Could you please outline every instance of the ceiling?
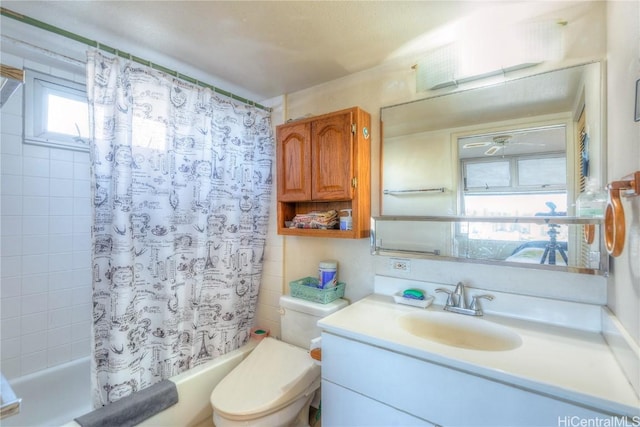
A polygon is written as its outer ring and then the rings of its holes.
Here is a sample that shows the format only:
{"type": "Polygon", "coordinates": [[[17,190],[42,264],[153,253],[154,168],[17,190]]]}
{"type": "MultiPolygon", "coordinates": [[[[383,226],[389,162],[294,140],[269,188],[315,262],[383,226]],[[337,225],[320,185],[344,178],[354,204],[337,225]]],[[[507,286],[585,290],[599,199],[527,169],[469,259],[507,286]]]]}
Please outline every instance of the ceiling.
{"type": "MultiPolygon", "coordinates": [[[[218,81],[209,82],[242,96],[258,101],[307,88],[392,61],[414,57],[451,39],[459,26],[477,22],[489,29],[507,19],[511,22],[537,15],[557,15],[572,2],[562,1],[245,1],[19,1],[2,0],[2,7],[170,67],[174,63],[200,74],[191,77],[212,76],[218,81]]],[[[3,37],[10,20],[3,17],[3,37]]],[[[52,38],[51,33],[42,32],[42,38],[52,38]]]]}

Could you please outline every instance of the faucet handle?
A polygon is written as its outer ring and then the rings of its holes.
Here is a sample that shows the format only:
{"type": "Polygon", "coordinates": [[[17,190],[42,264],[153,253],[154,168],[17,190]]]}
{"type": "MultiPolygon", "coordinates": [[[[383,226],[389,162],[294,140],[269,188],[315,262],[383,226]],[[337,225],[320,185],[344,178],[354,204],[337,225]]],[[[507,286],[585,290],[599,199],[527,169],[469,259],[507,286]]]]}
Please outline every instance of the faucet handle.
{"type": "Polygon", "coordinates": [[[487,294],[483,294],[481,295],[474,295],[472,298],[471,305],[470,303],[469,309],[476,311],[478,315],[482,315],[482,310],[479,305],[479,301],[478,300],[483,298],[492,301],[495,298],[491,295],[487,294]]]}
{"type": "Polygon", "coordinates": [[[445,306],[452,306],[454,305],[453,300],[453,292],[447,289],[441,288],[436,288],[435,291],[437,293],[445,293],[449,296],[447,296],[447,300],[445,306]]]}

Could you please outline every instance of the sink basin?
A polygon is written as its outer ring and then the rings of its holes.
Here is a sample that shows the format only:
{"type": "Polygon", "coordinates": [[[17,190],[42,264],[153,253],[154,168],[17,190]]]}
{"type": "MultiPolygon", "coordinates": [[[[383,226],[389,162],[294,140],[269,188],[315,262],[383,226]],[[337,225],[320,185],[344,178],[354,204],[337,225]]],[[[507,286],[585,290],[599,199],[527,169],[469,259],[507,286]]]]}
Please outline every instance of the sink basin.
{"type": "Polygon", "coordinates": [[[484,351],[504,351],[514,349],[521,345],[522,341],[519,335],[506,327],[481,318],[442,312],[423,311],[409,313],[401,316],[398,320],[400,327],[406,331],[418,337],[455,347],[484,351]]]}

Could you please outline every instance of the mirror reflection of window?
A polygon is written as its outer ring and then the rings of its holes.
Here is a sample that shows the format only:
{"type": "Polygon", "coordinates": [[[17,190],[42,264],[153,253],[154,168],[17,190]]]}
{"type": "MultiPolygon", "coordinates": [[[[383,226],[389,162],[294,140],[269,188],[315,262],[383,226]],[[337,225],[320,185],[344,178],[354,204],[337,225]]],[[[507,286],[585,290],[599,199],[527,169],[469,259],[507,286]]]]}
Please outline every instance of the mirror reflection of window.
{"type": "Polygon", "coordinates": [[[515,129],[506,133],[475,135],[458,138],[458,143],[463,185],[461,189],[461,211],[463,215],[474,216],[539,216],[543,215],[560,216],[567,216],[567,181],[566,130],[564,124],[530,129],[515,129]]]}

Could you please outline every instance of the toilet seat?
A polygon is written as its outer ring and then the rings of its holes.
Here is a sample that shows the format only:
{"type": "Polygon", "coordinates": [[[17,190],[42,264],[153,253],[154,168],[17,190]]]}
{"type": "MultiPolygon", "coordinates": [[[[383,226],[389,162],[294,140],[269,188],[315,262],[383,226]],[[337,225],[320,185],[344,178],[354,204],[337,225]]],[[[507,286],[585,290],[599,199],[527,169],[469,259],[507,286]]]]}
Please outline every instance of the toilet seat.
{"type": "Polygon", "coordinates": [[[306,350],[269,337],[262,340],[249,356],[244,360],[221,381],[212,392],[210,400],[214,410],[222,417],[232,420],[246,420],[260,417],[281,409],[302,396],[307,395],[316,390],[320,383],[320,367],[315,363],[306,350]]]}

